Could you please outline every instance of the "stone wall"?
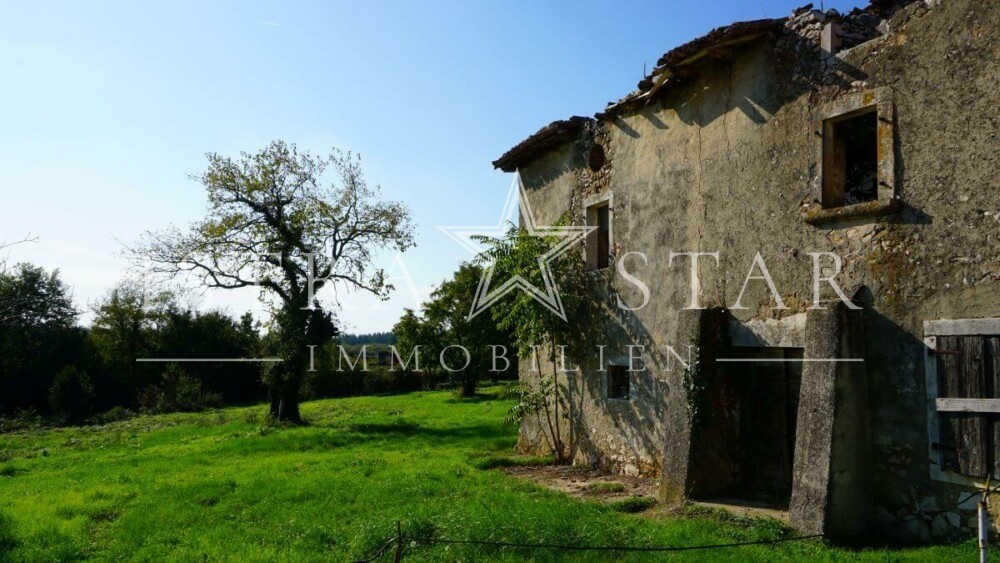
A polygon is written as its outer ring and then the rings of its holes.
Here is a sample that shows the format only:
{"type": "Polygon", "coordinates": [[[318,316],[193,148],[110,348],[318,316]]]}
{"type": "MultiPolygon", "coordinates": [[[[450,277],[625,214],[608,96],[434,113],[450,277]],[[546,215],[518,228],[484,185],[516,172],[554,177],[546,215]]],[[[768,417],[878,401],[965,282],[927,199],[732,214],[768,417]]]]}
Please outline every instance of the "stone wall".
{"type": "MultiPolygon", "coordinates": [[[[544,225],[569,209],[581,223],[586,200],[611,192],[615,256],[643,252],[649,261],[631,255],[623,265],[648,285],[652,299],[642,310],[621,310],[615,302],[638,305],[642,295],[613,269],[590,273],[604,305],[597,319],[610,357],[624,355],[626,344],[645,345],[646,372],[635,375],[632,401],[607,401],[593,356],[575,358],[582,371],[562,378],[570,390],[571,416],[564,423],[573,437],[574,461],[632,474],[655,474],[678,463],[669,450],[688,451],[684,422],[685,371],[668,352],[693,343],[677,319],[690,300],[688,258],[670,259],[671,251],[721,252],[718,266],[707,256],[700,261],[701,306],[727,311],[740,323],[760,323],[806,312],[812,299],[812,252],[835,252],[844,259],[839,281],[848,294],[864,300],[865,363],[870,424],[870,475],[874,506],[871,525],[900,538],[926,540],[969,534],[975,503],[953,506],[971,489],[929,479],[922,331],[924,319],[1000,317],[1000,186],[997,182],[1000,62],[1000,3],[953,0],[949,2],[916,2],[892,14],[872,40],[852,28],[861,16],[836,16],[851,33],[846,50],[830,55],[818,48],[822,26],[836,15],[805,10],[794,14],[783,33],[740,47],[729,61],[706,61],[695,75],[666,89],[654,101],[598,121],[574,140],[520,167],[537,218],[544,225]],[[842,97],[881,88],[892,92],[894,169],[899,211],[884,217],[851,217],[815,224],[804,221],[802,210],[816,203],[818,108],[842,97]],[[763,282],[750,282],[740,310],[732,308],[758,251],[765,260],[786,308],[781,310],[763,282]],[[592,169],[594,145],[600,145],[604,164],[592,169]]],[[[542,432],[529,420],[521,430],[522,449],[544,449],[542,432]]],[[[532,380],[529,362],[522,361],[522,378],[532,380]]],[[[684,493],[665,484],[665,494],[684,493]]]]}

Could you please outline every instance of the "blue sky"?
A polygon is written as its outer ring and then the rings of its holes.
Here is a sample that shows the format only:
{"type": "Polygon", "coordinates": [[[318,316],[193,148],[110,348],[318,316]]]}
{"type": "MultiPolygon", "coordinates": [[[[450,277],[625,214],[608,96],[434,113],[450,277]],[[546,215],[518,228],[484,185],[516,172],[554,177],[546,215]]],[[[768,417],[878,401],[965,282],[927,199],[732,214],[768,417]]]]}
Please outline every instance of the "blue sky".
{"type": "MultiPolygon", "coordinates": [[[[204,168],[204,152],[254,151],[278,137],[318,153],[333,146],[362,153],[369,181],[380,184],[386,197],[407,201],[418,224],[418,246],[402,258],[419,294],[444,280],[469,254],[435,228],[439,225],[496,225],[511,177],[493,169],[490,161],[549,121],[577,114],[590,115],[629,92],[664,51],[732,21],[787,16],[802,0],[722,0],[639,2],[538,2],[498,1],[336,2],[5,3],[0,22],[0,192],[0,240],[37,234],[39,243],[13,247],[10,258],[60,269],[83,310],[123,276],[126,264],[118,255],[121,241],[134,241],[143,230],[185,224],[203,215],[203,189],[187,176],[204,168]]],[[[340,319],[348,331],[389,330],[404,308],[418,305],[403,278],[395,279],[398,290],[389,303],[379,304],[364,296],[347,297],[340,319]]],[[[201,296],[200,307],[223,307],[236,314],[255,306],[253,292],[213,292],[201,296]]],[[[825,1],[825,8],[850,9],[864,1],[825,1]]],[[[400,277],[399,260],[385,255],[384,266],[400,277]]]]}

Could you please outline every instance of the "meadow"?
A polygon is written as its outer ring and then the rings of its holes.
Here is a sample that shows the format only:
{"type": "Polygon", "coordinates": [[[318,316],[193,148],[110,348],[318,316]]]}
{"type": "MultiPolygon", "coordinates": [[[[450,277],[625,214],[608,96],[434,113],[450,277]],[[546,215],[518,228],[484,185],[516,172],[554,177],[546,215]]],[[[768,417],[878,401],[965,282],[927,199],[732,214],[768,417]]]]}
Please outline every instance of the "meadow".
{"type": "MultiPolygon", "coordinates": [[[[635,560],[698,559],[769,560],[971,560],[978,555],[973,542],[928,548],[852,550],[832,547],[818,540],[666,553],[575,551],[541,548],[428,543],[411,538],[430,538],[581,545],[689,546],[777,539],[796,535],[775,520],[740,518],[708,511],[668,516],[655,507],[646,513],[630,514],[600,502],[579,500],[509,476],[496,467],[510,462],[517,430],[502,423],[510,402],[486,392],[477,399],[459,399],[449,392],[422,392],[403,395],[323,400],[303,404],[307,426],[281,427],[266,423],[264,406],[230,408],[204,413],[142,416],[101,426],[18,430],[0,435],[0,560],[19,561],[65,560],[356,560],[375,554],[393,534],[397,520],[403,525],[405,560],[635,560]]],[[[381,560],[392,560],[393,548],[381,560]]]]}

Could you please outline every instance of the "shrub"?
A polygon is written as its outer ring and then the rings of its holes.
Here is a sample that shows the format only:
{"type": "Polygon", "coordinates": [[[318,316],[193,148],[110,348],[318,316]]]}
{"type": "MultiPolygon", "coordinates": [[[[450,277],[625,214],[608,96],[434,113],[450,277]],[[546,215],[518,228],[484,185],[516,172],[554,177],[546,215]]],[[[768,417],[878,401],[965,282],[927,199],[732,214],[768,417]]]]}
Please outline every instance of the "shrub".
{"type": "Polygon", "coordinates": [[[57,373],[50,388],[49,395],[49,404],[54,415],[64,422],[75,423],[82,422],[91,411],[93,402],[93,389],[89,377],[82,371],[73,366],[67,366],[57,373]]]}
{"type": "Polygon", "coordinates": [[[180,411],[193,412],[221,406],[223,397],[217,393],[204,391],[200,380],[187,374],[179,365],[172,363],[167,365],[163,373],[159,384],[148,387],[140,392],[138,399],[141,408],[146,411],[163,413],[180,411]]]}
{"type": "Polygon", "coordinates": [[[391,370],[384,366],[369,365],[369,371],[364,371],[360,369],[337,371],[335,362],[318,363],[316,371],[305,373],[302,396],[309,399],[340,397],[359,395],[372,395],[384,393],[394,393],[415,391],[432,388],[434,377],[426,373],[399,369],[391,370]]]}
{"type": "Polygon", "coordinates": [[[127,408],[119,406],[116,406],[103,413],[98,414],[94,417],[94,421],[98,424],[107,424],[127,420],[135,416],[135,413],[127,408]]]}
{"type": "Polygon", "coordinates": [[[44,422],[35,409],[18,409],[11,417],[4,417],[0,416],[0,434],[17,431],[34,430],[41,428],[44,422]]]}

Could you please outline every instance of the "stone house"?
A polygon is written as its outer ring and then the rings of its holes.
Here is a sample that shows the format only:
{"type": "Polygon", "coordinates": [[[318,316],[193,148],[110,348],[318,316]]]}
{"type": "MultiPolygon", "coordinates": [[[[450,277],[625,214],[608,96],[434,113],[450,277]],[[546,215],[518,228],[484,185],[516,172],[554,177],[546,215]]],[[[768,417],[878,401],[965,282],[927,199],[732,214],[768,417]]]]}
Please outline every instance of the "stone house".
{"type": "MultiPolygon", "coordinates": [[[[577,223],[597,226],[586,242],[585,257],[602,308],[590,321],[606,349],[567,358],[579,371],[563,372],[568,414],[562,422],[576,462],[628,474],[659,476],[664,501],[697,500],[774,505],[787,510],[793,527],[840,538],[866,532],[923,542],[968,536],[975,528],[976,491],[1000,476],[1000,184],[995,173],[1000,163],[1000,3],[987,0],[877,0],[847,15],[801,7],[788,18],[735,23],[667,52],[635,91],[595,115],[552,122],[493,162],[505,172],[519,172],[538,223],[549,224],[568,211],[577,223]],[[846,297],[841,299],[830,283],[820,283],[821,301],[814,302],[815,279],[833,278],[846,297]],[[695,269],[701,286],[692,290],[692,259],[681,252],[702,252],[695,269]]],[[[540,424],[529,420],[522,425],[520,447],[526,450],[549,448],[540,424]]],[[[529,362],[522,362],[522,380],[539,378],[529,362]]]]}

